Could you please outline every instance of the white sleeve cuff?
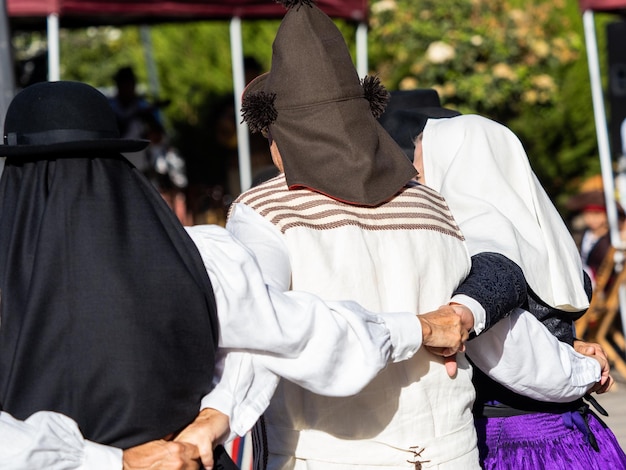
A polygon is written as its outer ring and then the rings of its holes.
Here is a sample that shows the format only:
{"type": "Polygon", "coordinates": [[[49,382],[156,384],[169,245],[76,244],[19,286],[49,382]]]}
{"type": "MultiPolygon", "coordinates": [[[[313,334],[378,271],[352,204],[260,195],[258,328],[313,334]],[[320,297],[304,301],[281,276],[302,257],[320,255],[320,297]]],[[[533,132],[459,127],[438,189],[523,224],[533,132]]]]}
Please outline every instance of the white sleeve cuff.
{"type": "Polygon", "coordinates": [[[85,441],[84,454],[84,461],[81,468],[92,470],[123,470],[123,451],[118,448],[103,445],[90,441],[85,441]]]}
{"type": "Polygon", "coordinates": [[[468,307],[471,311],[474,317],[474,326],[472,330],[477,336],[483,331],[485,327],[486,317],[486,312],[480,303],[471,297],[464,294],[458,294],[453,296],[450,302],[457,303],[468,307]]]}
{"type": "Polygon", "coordinates": [[[267,407],[278,382],[278,377],[263,368],[257,368],[253,381],[243,397],[236,398],[228,387],[218,386],[201,400],[201,409],[208,408],[216,409],[229,417],[230,434],[227,438],[226,442],[231,440],[237,436],[243,436],[251,429],[267,407]]]}
{"type": "Polygon", "coordinates": [[[562,346],[561,356],[567,355],[571,356],[572,370],[572,385],[575,387],[583,387],[583,393],[593,385],[601,380],[601,367],[599,362],[595,359],[578,353],[571,348],[566,348],[562,346]]]}
{"type": "Polygon", "coordinates": [[[383,313],[376,315],[382,318],[389,331],[393,349],[391,358],[393,362],[399,362],[411,358],[420,348],[422,344],[422,329],[420,321],[417,318],[416,314],[403,312],[401,313],[383,313]]]}

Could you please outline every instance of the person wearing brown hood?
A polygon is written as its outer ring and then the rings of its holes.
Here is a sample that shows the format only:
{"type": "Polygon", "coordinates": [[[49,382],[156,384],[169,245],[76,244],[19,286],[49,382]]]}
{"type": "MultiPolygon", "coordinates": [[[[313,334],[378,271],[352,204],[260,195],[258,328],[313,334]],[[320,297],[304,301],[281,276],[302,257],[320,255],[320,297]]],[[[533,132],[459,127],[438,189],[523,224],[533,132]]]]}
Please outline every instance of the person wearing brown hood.
{"type": "MultiPolygon", "coordinates": [[[[376,78],[359,79],[343,37],[330,18],[311,1],[282,1],[288,9],[275,37],[271,70],[250,83],[243,93],[243,117],[252,131],[266,134],[279,175],[242,194],[231,207],[226,228],[253,251],[269,284],[279,289],[308,290],[327,300],[349,296],[367,308],[418,311],[423,331],[429,329],[427,319],[431,312],[440,312],[456,323],[460,317],[452,306],[441,307],[470,269],[470,262],[462,236],[441,195],[413,181],[417,173],[401,149],[375,119],[383,110],[388,94],[376,78]]],[[[362,391],[346,398],[321,396],[285,379],[281,381],[266,411],[253,430],[257,468],[330,470],[419,468],[421,464],[440,469],[479,469],[471,407],[474,397],[470,368],[462,353],[453,358],[454,350],[428,349],[426,341],[410,360],[389,365],[362,391]]],[[[463,324],[465,340],[472,325],[463,324]]]]}

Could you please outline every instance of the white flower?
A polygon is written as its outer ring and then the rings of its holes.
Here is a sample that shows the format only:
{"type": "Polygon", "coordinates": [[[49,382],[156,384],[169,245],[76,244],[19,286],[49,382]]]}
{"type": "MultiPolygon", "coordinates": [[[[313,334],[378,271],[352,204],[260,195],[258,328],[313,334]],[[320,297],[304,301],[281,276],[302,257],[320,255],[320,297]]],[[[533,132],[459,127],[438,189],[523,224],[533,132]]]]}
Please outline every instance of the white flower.
{"type": "Polygon", "coordinates": [[[430,44],[426,52],[426,57],[428,61],[435,64],[439,64],[444,63],[449,61],[455,57],[455,52],[454,48],[450,45],[441,41],[437,41],[430,44]]]}
{"type": "Polygon", "coordinates": [[[512,68],[508,64],[504,63],[498,63],[493,66],[492,71],[493,76],[497,78],[513,81],[517,78],[512,68]]]}
{"type": "Polygon", "coordinates": [[[532,78],[532,83],[538,88],[545,90],[556,90],[556,85],[553,78],[546,74],[541,74],[532,78]]]}
{"type": "Polygon", "coordinates": [[[470,41],[473,46],[477,47],[483,44],[483,40],[482,36],[478,35],[475,35],[471,37],[470,41]]]}
{"type": "Polygon", "coordinates": [[[372,14],[379,14],[383,12],[388,11],[395,10],[397,7],[395,0],[384,0],[373,3],[371,7],[372,14]]]}

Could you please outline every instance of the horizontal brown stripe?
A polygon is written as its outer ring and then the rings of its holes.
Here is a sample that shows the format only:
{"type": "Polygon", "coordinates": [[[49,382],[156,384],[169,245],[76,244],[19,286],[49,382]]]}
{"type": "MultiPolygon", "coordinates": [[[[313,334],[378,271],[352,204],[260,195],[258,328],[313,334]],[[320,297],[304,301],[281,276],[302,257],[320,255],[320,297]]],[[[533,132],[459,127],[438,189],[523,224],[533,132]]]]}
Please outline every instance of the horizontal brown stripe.
{"type": "Polygon", "coordinates": [[[441,195],[429,188],[421,185],[407,188],[392,200],[377,207],[366,207],[350,205],[308,190],[289,190],[283,174],[244,193],[235,201],[247,205],[266,218],[283,232],[294,227],[305,227],[316,230],[328,230],[345,226],[357,226],[366,230],[433,230],[459,239],[463,238],[450,211],[441,195]]]}

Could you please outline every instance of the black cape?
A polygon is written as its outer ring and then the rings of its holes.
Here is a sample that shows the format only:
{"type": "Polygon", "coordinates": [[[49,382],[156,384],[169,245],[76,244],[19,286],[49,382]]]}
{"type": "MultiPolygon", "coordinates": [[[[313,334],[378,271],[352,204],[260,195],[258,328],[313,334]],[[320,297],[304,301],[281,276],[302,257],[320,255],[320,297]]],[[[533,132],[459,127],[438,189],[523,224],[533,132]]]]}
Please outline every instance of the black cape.
{"type": "Polygon", "coordinates": [[[156,190],[126,159],[119,155],[73,155],[7,158],[0,186],[0,406],[21,420],[40,410],[58,411],[75,419],[86,439],[124,449],[175,433],[197,417],[201,397],[210,390],[218,332],[215,302],[211,285],[197,248],[156,190]]]}

